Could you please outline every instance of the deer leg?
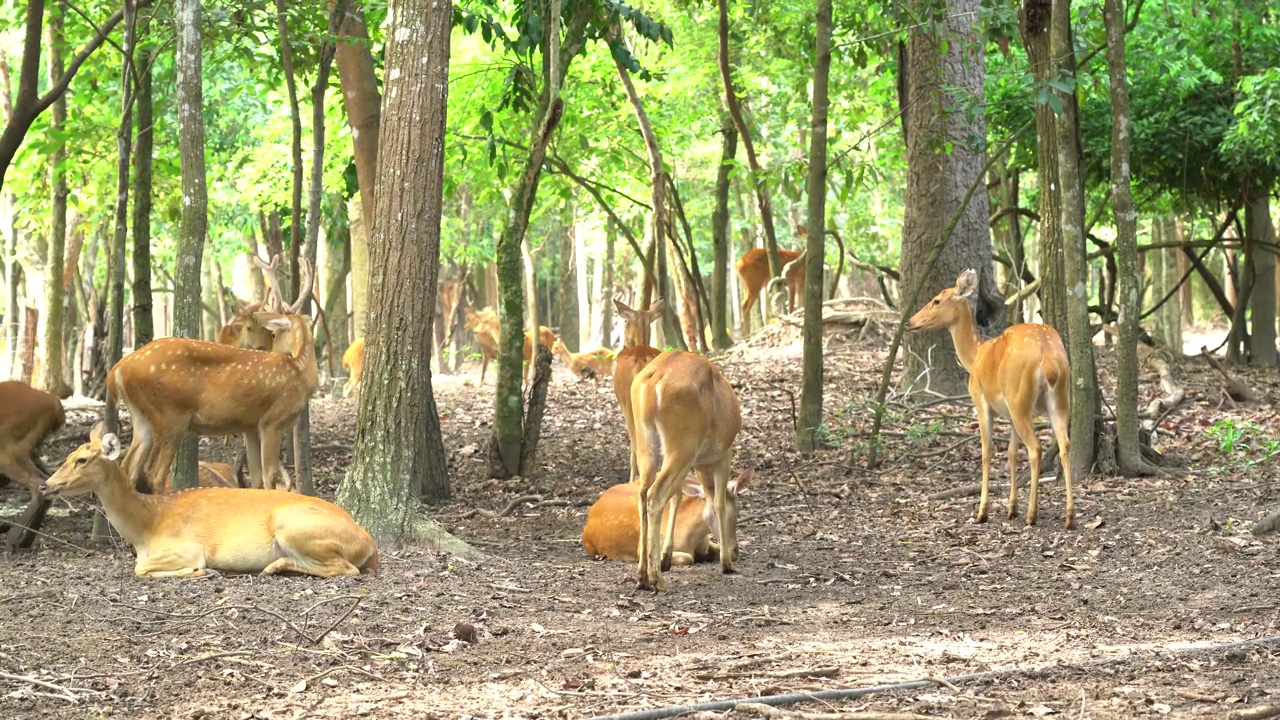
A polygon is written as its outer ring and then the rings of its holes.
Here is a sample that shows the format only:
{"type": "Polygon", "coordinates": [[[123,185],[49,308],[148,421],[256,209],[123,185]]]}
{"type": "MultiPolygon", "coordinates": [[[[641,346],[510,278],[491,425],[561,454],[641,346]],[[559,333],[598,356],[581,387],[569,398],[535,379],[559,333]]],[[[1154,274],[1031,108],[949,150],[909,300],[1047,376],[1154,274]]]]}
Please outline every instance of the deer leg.
{"type": "Polygon", "coordinates": [[[267,489],[276,489],[276,475],[280,468],[280,458],[281,432],[272,428],[265,428],[260,426],[259,431],[261,443],[262,486],[267,489]]]}
{"type": "Polygon", "coordinates": [[[635,483],[637,479],[637,460],[636,431],[633,414],[629,402],[623,407],[624,423],[629,441],[629,470],[628,483],[635,483]]]}
{"type": "Polygon", "coordinates": [[[723,575],[737,572],[734,563],[739,553],[739,548],[736,533],[737,514],[730,512],[728,484],[732,470],[727,461],[716,465],[711,472],[714,484],[713,501],[720,532],[720,561],[723,575]]]}
{"type": "MultiPolygon", "coordinates": [[[[1037,519],[1038,507],[1038,492],[1040,453],[1040,446],[1031,419],[1029,410],[1022,412],[1018,412],[1011,408],[1011,419],[1015,433],[1027,447],[1030,476],[1028,508],[1026,519],[1026,525],[1034,525],[1037,519]]],[[[1013,510],[1011,507],[1011,518],[1013,510]]]]}
{"type": "Polygon", "coordinates": [[[1062,469],[1062,478],[1065,491],[1065,529],[1074,529],[1074,501],[1072,487],[1072,477],[1070,455],[1070,442],[1068,434],[1069,424],[1068,410],[1070,399],[1065,384],[1060,393],[1056,387],[1050,395],[1050,420],[1059,449],[1059,456],[1062,469]],[[1059,396],[1054,398],[1055,393],[1059,396]]]}
{"type": "Polygon", "coordinates": [[[748,290],[747,297],[743,300],[742,311],[742,322],[744,335],[750,335],[750,311],[757,299],[758,291],[754,293],[748,290]]]}
{"type": "Polygon", "coordinates": [[[24,549],[31,546],[52,502],[42,497],[38,489],[44,478],[29,458],[23,458],[13,466],[0,468],[0,473],[15,480],[28,487],[31,493],[31,500],[24,512],[10,525],[6,539],[7,549],[11,552],[17,549],[24,549]]]}
{"type": "Polygon", "coordinates": [[[990,441],[991,409],[979,390],[975,392],[971,391],[977,410],[982,452],[982,477],[980,499],[975,522],[982,523],[986,522],[989,499],[989,483],[991,446],[990,441]]]}
{"type": "Polygon", "coordinates": [[[637,552],[638,561],[637,570],[637,589],[656,589],[653,580],[652,563],[657,550],[656,543],[651,543],[653,524],[651,497],[654,491],[653,482],[655,474],[646,462],[646,467],[641,469],[641,488],[638,501],[639,521],[639,536],[637,552]]]}
{"type": "Polygon", "coordinates": [[[260,431],[244,433],[244,442],[246,453],[246,460],[248,467],[249,479],[248,488],[263,488],[263,454],[260,431]]]}
{"type": "Polygon", "coordinates": [[[664,572],[670,570],[673,563],[675,530],[679,496],[674,494],[666,503],[666,520],[662,551],[662,560],[661,567],[664,572]]]}
{"type": "Polygon", "coordinates": [[[1019,435],[1015,428],[1010,434],[1008,450],[1008,460],[1010,484],[1007,518],[1012,519],[1016,514],[1018,499],[1017,472],[1017,459],[1019,444],[1019,435]]]}
{"type": "Polygon", "coordinates": [[[140,577],[196,577],[205,575],[206,561],[203,547],[198,544],[191,544],[163,550],[143,556],[140,554],[135,566],[135,576],[140,577]]]}
{"type": "Polygon", "coordinates": [[[150,493],[156,494],[164,491],[164,479],[170,477],[173,463],[183,436],[179,434],[176,438],[170,437],[157,438],[154,451],[145,471],[145,480],[150,493]]]}

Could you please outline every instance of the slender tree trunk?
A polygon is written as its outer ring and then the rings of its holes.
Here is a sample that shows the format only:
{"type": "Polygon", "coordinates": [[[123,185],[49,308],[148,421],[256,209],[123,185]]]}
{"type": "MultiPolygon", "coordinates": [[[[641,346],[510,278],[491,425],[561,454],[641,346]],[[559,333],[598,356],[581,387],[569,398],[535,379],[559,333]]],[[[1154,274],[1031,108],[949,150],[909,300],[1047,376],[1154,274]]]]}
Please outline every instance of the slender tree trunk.
{"type": "Polygon", "coordinates": [[[808,184],[808,237],[806,251],[805,305],[803,335],[803,383],[796,439],[797,448],[803,452],[812,452],[820,446],[818,430],[822,423],[823,348],[822,343],[823,275],[827,165],[828,84],[831,62],[832,0],[817,0],[815,58],[808,184]]]}
{"type": "Polygon", "coordinates": [[[730,230],[729,196],[730,188],[730,174],[735,163],[737,140],[737,129],[726,115],[721,121],[722,146],[721,159],[717,171],[715,187],[715,209],[712,216],[713,268],[712,273],[712,342],[715,349],[724,349],[733,345],[728,330],[731,323],[731,314],[728,302],[729,266],[731,262],[732,240],[730,230]]]}
{"type": "MultiPolygon", "coordinates": [[[[973,268],[979,275],[977,315],[981,335],[992,335],[1004,326],[1004,306],[995,281],[989,230],[989,199],[986,191],[975,191],[964,205],[969,188],[984,181],[985,152],[970,139],[985,137],[985,120],[982,114],[984,53],[977,36],[979,7],[977,0],[959,0],[948,4],[945,21],[912,29],[907,46],[907,82],[905,102],[908,170],[907,204],[903,230],[901,284],[904,289],[915,287],[938,240],[939,232],[958,211],[962,211],[951,235],[925,280],[919,297],[922,301],[953,285],[963,270],[973,268]],[[962,88],[966,101],[958,103],[954,94],[962,88]]],[[[953,341],[943,333],[913,333],[905,336],[904,378],[910,383],[920,378],[928,389],[946,395],[963,395],[967,387],[967,375],[956,359],[953,341]]],[[[933,6],[926,0],[915,0],[912,11],[924,13],[933,6]]],[[[912,313],[918,308],[903,307],[903,312],[912,313]]]]}
{"type": "Polygon", "coordinates": [[[1276,303],[1276,258],[1268,247],[1274,245],[1275,241],[1270,215],[1269,193],[1262,188],[1252,192],[1245,205],[1245,216],[1248,270],[1251,274],[1250,317],[1250,365],[1274,367],[1280,364],[1276,343],[1277,336],[1276,327],[1277,310],[1276,303]]]}
{"type": "Polygon", "coordinates": [[[1110,79],[1112,114],[1111,181],[1113,213],[1118,228],[1115,242],[1118,291],[1118,337],[1116,349],[1117,379],[1115,400],[1117,460],[1120,474],[1128,476],[1148,474],[1149,468],[1142,455],[1139,436],[1138,397],[1138,368],[1137,345],[1139,337],[1140,294],[1141,290],[1137,264],[1137,217],[1131,191],[1130,170],[1131,118],[1126,65],[1125,0],[1104,0],[1104,14],[1107,36],[1107,56],[1110,79]]]}
{"type": "Polygon", "coordinates": [[[371,227],[364,222],[363,201],[354,198],[348,202],[348,231],[350,236],[351,272],[351,285],[352,341],[365,337],[368,292],[370,272],[369,261],[369,234],[371,227]]]}
{"type": "Polygon", "coordinates": [[[751,175],[751,181],[755,191],[772,277],[781,277],[782,265],[779,256],[769,186],[767,179],[756,154],[751,132],[744,119],[739,99],[734,86],[729,54],[727,0],[718,0],[718,63],[725,90],[726,107],[741,137],[751,175]]]}
{"type": "MultiPolygon", "coordinates": [[[[52,105],[50,128],[56,145],[50,156],[50,176],[52,217],[45,264],[45,291],[42,376],[37,381],[39,387],[60,397],[70,396],[70,388],[65,380],[63,342],[63,284],[64,258],[67,230],[68,189],[64,165],[66,157],[65,143],[59,138],[67,116],[65,95],[61,95],[52,105]]],[[[50,15],[48,26],[49,61],[48,75],[51,82],[56,82],[64,74],[63,55],[65,48],[62,6],[58,6],[50,15]]]]}
{"type": "Polygon", "coordinates": [[[574,223],[574,212],[570,207],[562,238],[560,259],[562,264],[557,295],[559,302],[558,328],[560,337],[568,347],[579,353],[582,349],[582,337],[580,331],[580,315],[584,309],[589,311],[589,305],[585,302],[586,286],[585,258],[582,258],[583,272],[579,273],[578,233],[574,223]],[[580,306],[579,299],[585,300],[580,306]]]}
{"type": "MultiPolygon", "coordinates": [[[[205,168],[201,40],[201,0],[176,0],[177,34],[176,46],[178,138],[183,196],[175,273],[173,333],[180,337],[197,338],[200,332],[201,262],[207,229],[208,200],[205,168]]],[[[197,441],[189,434],[184,440],[174,465],[173,488],[178,489],[196,486],[197,441]]]]}
{"type": "MultiPolygon", "coordinates": [[[[366,235],[372,230],[375,206],[374,188],[380,129],[381,100],[362,3],[349,3],[338,32],[340,40],[336,49],[336,61],[344,104],[351,129],[360,198],[357,205],[366,235]]],[[[363,314],[364,298],[355,303],[361,315],[357,315],[358,331],[354,337],[363,337],[363,314]]],[[[353,255],[353,265],[360,264],[353,255]]],[[[331,6],[338,0],[330,0],[331,6]]]]}
{"type": "Polygon", "coordinates": [[[605,237],[606,245],[602,271],[600,300],[602,308],[601,313],[601,331],[602,345],[612,347],[613,311],[613,304],[611,300],[615,293],[614,262],[615,264],[616,225],[612,217],[606,219],[606,228],[605,237]]]}
{"type": "MultiPolygon", "coordinates": [[[[1193,285],[1195,281],[1192,262],[1185,252],[1175,250],[1178,276],[1180,279],[1184,275],[1188,276],[1187,282],[1183,283],[1179,293],[1179,299],[1180,313],[1185,322],[1190,326],[1195,324],[1193,285]]],[[[1179,237],[1184,235],[1183,218],[1179,215],[1175,221],[1175,227],[1179,237]]]]}
{"type": "Polygon", "coordinates": [[[346,320],[348,313],[346,280],[350,271],[351,259],[349,227],[344,223],[337,223],[331,230],[326,244],[322,280],[323,285],[326,289],[324,296],[324,311],[329,320],[327,329],[333,334],[327,340],[335,353],[342,354],[350,343],[346,320]]]}
{"type": "Polygon", "coordinates": [[[378,170],[377,194],[385,211],[377,214],[371,246],[371,259],[370,318],[353,465],[338,491],[338,501],[381,542],[399,543],[413,534],[450,553],[478,554],[433,522],[418,518],[418,495],[440,500],[449,497],[449,485],[430,371],[432,318],[438,278],[450,30],[452,18],[452,3],[423,0],[392,0],[388,8],[388,123],[380,138],[382,156],[387,159],[378,170]],[[420,292],[403,292],[406,287],[420,288],[420,292]]]}
{"type": "MultiPolygon", "coordinates": [[[[1071,448],[1073,470],[1080,476],[1071,480],[1080,483],[1095,463],[1096,423],[1100,402],[1088,314],[1088,292],[1089,266],[1085,256],[1084,234],[1085,214],[1077,113],[1073,88],[1066,93],[1056,90],[1064,108],[1054,119],[1059,174],[1057,182],[1061,197],[1061,215],[1059,219],[1064,239],[1064,277],[1067,296],[1068,352],[1072,374],[1071,448]]],[[[1075,78],[1070,29],[1070,0],[1053,0],[1050,39],[1050,54],[1062,64],[1055,67],[1058,77],[1075,78]]]]}
{"type": "Polygon", "coordinates": [[[156,51],[147,47],[142,49],[138,62],[138,85],[136,103],[138,128],[135,149],[134,207],[133,222],[133,277],[132,292],[135,347],[140,347],[154,338],[154,324],[152,312],[150,229],[152,198],[153,134],[152,67],[156,51]]]}
{"type": "Polygon", "coordinates": [[[291,155],[292,179],[290,237],[290,263],[289,292],[284,294],[290,297],[298,297],[299,289],[298,258],[303,237],[302,214],[303,175],[302,134],[300,113],[292,45],[289,35],[288,20],[285,0],[275,0],[277,25],[279,34],[281,61],[289,102],[291,122],[291,155]]]}
{"type": "MultiPolygon", "coordinates": [[[[123,355],[125,258],[128,224],[127,216],[132,144],[132,56],[134,40],[135,13],[133,0],[124,0],[124,31],[123,46],[124,52],[121,74],[121,114],[116,136],[117,158],[116,198],[114,208],[114,227],[108,253],[108,297],[106,367],[111,368],[123,355]]],[[[118,428],[118,409],[108,402],[107,411],[107,426],[109,431],[116,432],[118,428]]],[[[197,295],[195,302],[198,309],[200,300],[197,295]]]]}
{"type": "MultiPolygon", "coordinates": [[[[573,346],[580,352],[585,348],[581,346],[589,341],[592,314],[590,300],[590,281],[584,234],[580,232],[575,219],[570,228],[572,236],[573,265],[574,273],[573,277],[576,293],[571,292],[569,287],[565,291],[566,296],[573,293],[575,316],[572,323],[576,329],[576,338],[577,344],[573,346]]],[[[570,321],[567,317],[562,323],[562,335],[568,328],[570,321]]]]}

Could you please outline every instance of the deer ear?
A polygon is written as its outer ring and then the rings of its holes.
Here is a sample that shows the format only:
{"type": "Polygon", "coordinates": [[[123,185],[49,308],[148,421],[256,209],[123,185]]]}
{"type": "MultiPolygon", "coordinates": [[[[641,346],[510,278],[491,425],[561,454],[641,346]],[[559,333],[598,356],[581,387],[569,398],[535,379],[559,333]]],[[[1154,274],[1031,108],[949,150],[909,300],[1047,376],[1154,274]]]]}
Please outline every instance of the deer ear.
{"type": "Polygon", "coordinates": [[[89,438],[91,442],[101,442],[106,426],[105,421],[96,422],[91,429],[89,438]]]}
{"type": "Polygon", "coordinates": [[[265,328],[274,333],[290,330],[292,327],[292,320],[286,316],[278,313],[257,312],[252,314],[256,321],[265,328]]]}
{"type": "Polygon", "coordinates": [[[119,457],[120,449],[120,441],[114,433],[109,433],[101,438],[101,451],[103,456],[110,460],[114,461],[119,457]]]}
{"type": "Polygon", "coordinates": [[[620,316],[629,320],[634,320],[635,311],[616,298],[613,299],[616,310],[620,316]]]}
{"type": "Polygon", "coordinates": [[[649,306],[648,313],[655,316],[660,313],[665,309],[665,300],[662,298],[658,298],[649,306]]]}
{"type": "Polygon", "coordinates": [[[695,497],[704,497],[704,490],[702,484],[695,474],[691,474],[686,478],[683,490],[684,495],[695,497]]]}
{"type": "Polygon", "coordinates": [[[739,492],[748,487],[754,477],[754,472],[751,468],[742,472],[736,477],[730,481],[729,486],[733,493],[739,492]]]}
{"type": "Polygon", "coordinates": [[[956,283],[956,295],[959,297],[970,297],[976,292],[978,284],[978,277],[976,271],[972,269],[966,269],[959,274],[956,283]]]}

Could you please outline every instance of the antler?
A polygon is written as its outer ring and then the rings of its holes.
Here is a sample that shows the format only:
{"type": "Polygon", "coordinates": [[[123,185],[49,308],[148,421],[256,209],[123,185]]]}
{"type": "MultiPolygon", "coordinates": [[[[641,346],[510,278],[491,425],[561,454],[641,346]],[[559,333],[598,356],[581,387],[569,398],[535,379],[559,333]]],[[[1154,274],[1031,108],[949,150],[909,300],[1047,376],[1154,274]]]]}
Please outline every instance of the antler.
{"type": "Polygon", "coordinates": [[[312,293],[313,270],[309,262],[306,258],[299,258],[299,265],[301,278],[299,285],[299,296],[289,308],[289,312],[294,314],[298,313],[310,297],[312,293]]]}
{"type": "Polygon", "coordinates": [[[255,255],[253,258],[254,262],[269,278],[271,285],[271,292],[273,303],[273,309],[277,312],[281,312],[284,306],[277,269],[279,261],[279,255],[273,255],[270,263],[265,262],[259,257],[255,255]]]}

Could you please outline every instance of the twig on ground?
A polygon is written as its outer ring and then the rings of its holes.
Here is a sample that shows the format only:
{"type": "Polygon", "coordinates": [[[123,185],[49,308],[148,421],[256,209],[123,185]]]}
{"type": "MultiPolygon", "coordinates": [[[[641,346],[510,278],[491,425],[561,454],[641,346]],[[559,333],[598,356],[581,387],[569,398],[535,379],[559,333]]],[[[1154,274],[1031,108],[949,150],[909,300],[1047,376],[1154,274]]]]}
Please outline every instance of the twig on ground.
{"type": "Polygon", "coordinates": [[[517,508],[521,505],[527,503],[534,503],[541,504],[543,500],[541,495],[523,495],[512,500],[503,510],[496,512],[481,508],[474,508],[462,514],[461,519],[469,519],[478,515],[489,519],[509,516],[517,508]]]}
{"type": "Polygon", "coordinates": [[[737,704],[734,708],[734,712],[752,713],[767,718],[775,718],[783,720],[936,720],[930,716],[911,713],[889,712],[877,712],[813,713],[783,710],[761,703],[743,702],[737,704]]]}
{"type": "Polygon", "coordinates": [[[727,679],[740,678],[772,678],[776,679],[822,677],[835,677],[839,672],[840,668],[835,666],[829,666],[812,669],[800,669],[773,671],[729,670],[722,672],[701,674],[694,676],[700,680],[727,679]]]}
{"type": "Polygon", "coordinates": [[[1232,711],[1227,715],[1227,720],[1263,720],[1280,716],[1280,705],[1270,704],[1232,711]]]}
{"type": "Polygon", "coordinates": [[[0,679],[26,683],[53,691],[60,695],[50,695],[50,697],[55,697],[72,702],[79,702],[79,697],[69,689],[62,686],[33,677],[0,672],[0,679]]]}

